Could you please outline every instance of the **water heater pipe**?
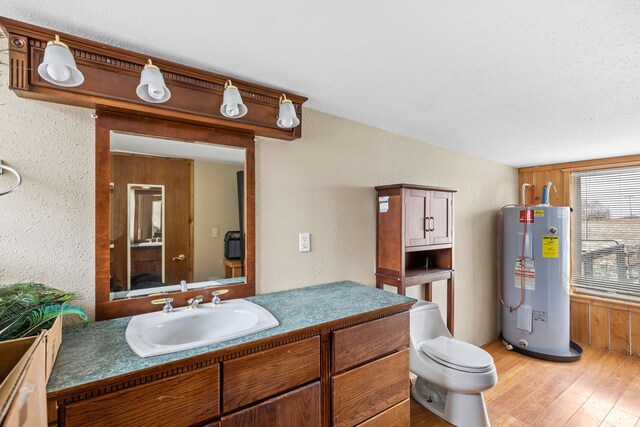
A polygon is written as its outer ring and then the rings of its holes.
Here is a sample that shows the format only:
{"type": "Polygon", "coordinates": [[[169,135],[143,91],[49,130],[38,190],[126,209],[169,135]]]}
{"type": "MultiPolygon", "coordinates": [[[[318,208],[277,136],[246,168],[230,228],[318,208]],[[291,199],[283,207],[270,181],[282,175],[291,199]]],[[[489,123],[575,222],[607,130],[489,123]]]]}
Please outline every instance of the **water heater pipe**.
{"type": "Polygon", "coordinates": [[[521,189],[521,205],[526,205],[525,192],[526,194],[526,187],[531,187],[531,184],[527,183],[523,183],[521,189]]]}
{"type": "MultiPolygon", "coordinates": [[[[497,274],[498,296],[500,303],[511,312],[518,310],[524,302],[525,298],[524,269],[525,263],[525,246],[527,226],[527,221],[523,221],[523,233],[521,258],[522,262],[520,278],[521,284],[520,282],[521,295],[519,303],[515,306],[508,305],[504,300],[502,296],[502,252],[503,216],[503,212],[505,208],[512,207],[518,207],[518,205],[512,204],[501,207],[499,214],[498,239],[497,274]]],[[[530,184],[523,184],[523,197],[525,186],[530,184]]]]}
{"type": "Polygon", "coordinates": [[[543,191],[542,205],[548,206],[550,205],[549,201],[551,188],[552,188],[552,186],[557,193],[557,189],[554,184],[550,181],[545,184],[543,191]]]}

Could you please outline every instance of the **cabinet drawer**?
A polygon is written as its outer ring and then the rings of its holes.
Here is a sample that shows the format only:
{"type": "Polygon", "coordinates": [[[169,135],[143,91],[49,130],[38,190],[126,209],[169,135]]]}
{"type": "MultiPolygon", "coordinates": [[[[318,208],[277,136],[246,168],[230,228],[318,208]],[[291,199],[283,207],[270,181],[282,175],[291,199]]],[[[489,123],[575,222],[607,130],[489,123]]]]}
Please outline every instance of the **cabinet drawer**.
{"type": "Polygon", "coordinates": [[[152,248],[139,247],[135,248],[132,248],[131,253],[131,262],[155,261],[161,258],[161,251],[156,248],[152,248]]]}
{"type": "Polygon", "coordinates": [[[320,336],[314,337],[292,343],[223,363],[223,412],[227,413],[235,409],[307,383],[319,378],[320,374],[320,336]]]}
{"type": "Polygon", "coordinates": [[[220,427],[281,427],[294,426],[319,427],[321,423],[320,382],[315,382],[257,405],[222,418],[220,427]]]}
{"type": "Polygon", "coordinates": [[[358,425],[360,427],[406,427],[410,425],[410,399],[403,400],[404,401],[358,425]]]}
{"type": "Polygon", "coordinates": [[[157,425],[188,426],[213,418],[219,414],[219,364],[209,367],[100,396],[66,406],[66,426],[142,426],[157,425]]]}
{"type": "Polygon", "coordinates": [[[409,343],[409,311],[333,332],[332,373],[337,373],[361,364],[408,347],[409,343]]]}
{"type": "Polygon", "coordinates": [[[332,396],[333,400],[332,415],[334,426],[352,426],[364,421],[381,412],[409,398],[409,350],[406,349],[336,376],[332,378],[332,396]]]}

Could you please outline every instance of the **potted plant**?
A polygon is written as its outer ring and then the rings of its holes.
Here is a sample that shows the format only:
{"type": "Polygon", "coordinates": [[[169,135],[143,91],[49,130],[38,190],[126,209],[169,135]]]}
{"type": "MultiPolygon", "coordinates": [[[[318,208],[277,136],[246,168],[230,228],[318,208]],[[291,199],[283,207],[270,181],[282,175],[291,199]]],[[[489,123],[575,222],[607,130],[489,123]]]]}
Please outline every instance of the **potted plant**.
{"type": "Polygon", "coordinates": [[[50,328],[58,316],[63,316],[78,319],[84,324],[88,323],[87,314],[80,308],[68,303],[76,297],[73,293],[65,292],[35,282],[25,282],[0,287],[0,341],[22,338],[37,335],[41,330],[50,328]]]}

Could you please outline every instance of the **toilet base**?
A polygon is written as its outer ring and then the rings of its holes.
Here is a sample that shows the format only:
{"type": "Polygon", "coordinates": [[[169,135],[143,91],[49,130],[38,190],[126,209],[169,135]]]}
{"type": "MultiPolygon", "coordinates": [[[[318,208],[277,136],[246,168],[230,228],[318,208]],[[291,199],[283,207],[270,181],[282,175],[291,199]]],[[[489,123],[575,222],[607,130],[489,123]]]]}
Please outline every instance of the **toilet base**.
{"type": "Polygon", "coordinates": [[[463,394],[445,390],[418,377],[415,384],[411,389],[411,397],[427,409],[441,418],[458,427],[490,427],[490,424],[484,400],[482,393],[470,394],[463,394]]]}

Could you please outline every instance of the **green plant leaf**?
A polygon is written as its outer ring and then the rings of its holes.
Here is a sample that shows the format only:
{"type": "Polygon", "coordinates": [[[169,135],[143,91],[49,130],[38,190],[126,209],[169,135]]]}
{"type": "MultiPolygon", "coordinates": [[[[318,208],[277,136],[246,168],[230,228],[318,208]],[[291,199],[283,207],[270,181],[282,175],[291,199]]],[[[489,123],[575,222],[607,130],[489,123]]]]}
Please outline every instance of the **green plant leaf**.
{"type": "Polygon", "coordinates": [[[74,294],[49,287],[39,283],[26,282],[0,287],[0,341],[34,335],[43,329],[49,328],[58,315],[70,316],[81,320],[84,324],[88,323],[87,315],[83,310],[76,306],[69,305],[68,302],[74,299],[74,294]]]}

